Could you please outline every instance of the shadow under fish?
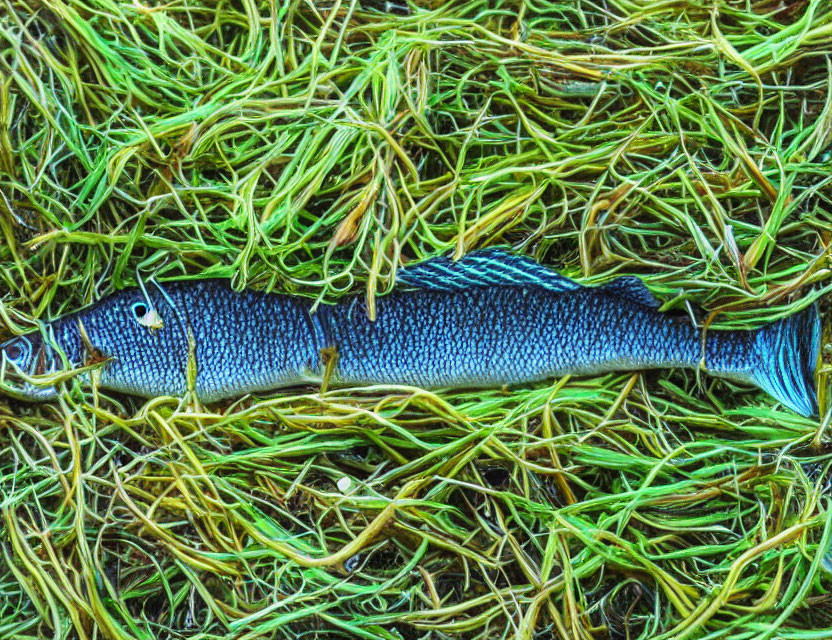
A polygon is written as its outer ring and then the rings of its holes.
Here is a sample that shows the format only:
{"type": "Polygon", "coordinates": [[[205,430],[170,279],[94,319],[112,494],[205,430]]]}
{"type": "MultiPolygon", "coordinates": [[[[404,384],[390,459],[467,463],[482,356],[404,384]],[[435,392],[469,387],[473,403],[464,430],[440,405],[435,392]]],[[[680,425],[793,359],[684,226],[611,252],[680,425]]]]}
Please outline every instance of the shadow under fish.
{"type": "Polygon", "coordinates": [[[319,307],[313,314],[309,299],[282,294],[232,290],[225,281],[208,280],[167,283],[158,291],[122,290],[83,310],[50,322],[42,332],[20,336],[2,345],[2,389],[25,398],[48,399],[58,392],[42,380],[62,371],[100,361],[95,381],[100,388],[146,397],[194,393],[204,403],[282,387],[323,381],[326,353],[336,352],[329,385],[402,384],[428,388],[484,388],[533,382],[565,374],[587,375],[654,368],[702,368],[714,375],[754,384],[802,416],[818,413],[814,379],[820,348],[820,322],[816,305],[755,331],[708,331],[705,340],[688,319],[658,312],[659,304],[639,278],[621,277],[603,286],[585,287],[529,259],[494,249],[477,251],[454,263],[445,257],[432,259],[400,270],[395,291],[378,299],[375,320],[369,320],[359,296],[319,307]]]}

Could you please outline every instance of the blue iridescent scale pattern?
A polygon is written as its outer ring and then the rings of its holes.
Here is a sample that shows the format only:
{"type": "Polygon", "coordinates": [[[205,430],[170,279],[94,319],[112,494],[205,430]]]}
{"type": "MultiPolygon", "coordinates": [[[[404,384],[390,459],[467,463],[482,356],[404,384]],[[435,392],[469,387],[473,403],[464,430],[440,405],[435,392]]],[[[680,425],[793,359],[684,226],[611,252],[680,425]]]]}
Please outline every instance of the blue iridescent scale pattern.
{"type": "MultiPolygon", "coordinates": [[[[700,333],[687,319],[658,312],[648,290],[638,281],[618,280],[614,286],[588,288],[556,275],[531,271],[522,284],[490,284],[500,273],[495,270],[481,277],[481,284],[465,287],[455,271],[452,278],[428,282],[426,287],[398,290],[377,300],[376,320],[370,320],[360,295],[313,311],[311,300],[293,295],[232,290],[226,281],[208,280],[164,284],[164,291],[125,290],[54,324],[66,338],[64,347],[71,362],[82,363],[90,359],[80,337],[81,329],[108,363],[97,380],[100,387],[147,397],[166,394],[181,396],[192,389],[204,402],[321,380],[324,368],[322,350],[329,347],[337,356],[332,382],[350,384],[403,384],[424,387],[487,387],[531,382],[566,373],[585,374],[656,367],[697,367],[702,360],[700,333]],[[161,327],[144,326],[134,315],[137,305],[155,310],[162,320],[161,327]],[[188,367],[196,373],[194,389],[189,388],[188,367]]],[[[709,332],[704,363],[708,370],[748,380],[758,360],[750,332],[709,332]]],[[[448,270],[441,264],[434,271],[448,270]]]]}
{"type": "MultiPolygon", "coordinates": [[[[499,386],[539,380],[566,373],[583,374],[657,367],[697,367],[703,356],[699,333],[686,318],[673,317],[601,289],[584,288],[559,294],[530,286],[476,287],[466,291],[418,291],[395,293],[378,300],[376,321],[369,320],[361,305],[354,301],[326,310],[327,340],[338,353],[337,379],[345,383],[399,383],[429,388],[499,386]]],[[[741,378],[754,367],[753,340],[744,332],[712,332],[708,338],[704,364],[710,369],[741,378]]]]}

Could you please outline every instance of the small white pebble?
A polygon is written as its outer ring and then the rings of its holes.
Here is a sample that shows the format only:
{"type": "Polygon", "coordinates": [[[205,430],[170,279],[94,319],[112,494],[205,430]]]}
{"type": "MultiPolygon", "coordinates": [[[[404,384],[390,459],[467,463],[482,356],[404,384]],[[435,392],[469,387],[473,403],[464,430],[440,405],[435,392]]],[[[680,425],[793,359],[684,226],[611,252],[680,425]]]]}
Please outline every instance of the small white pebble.
{"type": "Polygon", "coordinates": [[[337,487],[342,493],[346,493],[350,488],[352,483],[350,477],[345,476],[339,479],[337,483],[337,487]]]}
{"type": "Polygon", "coordinates": [[[138,319],[140,325],[147,327],[153,331],[163,328],[164,323],[161,317],[155,309],[149,309],[143,317],[138,319]]]}

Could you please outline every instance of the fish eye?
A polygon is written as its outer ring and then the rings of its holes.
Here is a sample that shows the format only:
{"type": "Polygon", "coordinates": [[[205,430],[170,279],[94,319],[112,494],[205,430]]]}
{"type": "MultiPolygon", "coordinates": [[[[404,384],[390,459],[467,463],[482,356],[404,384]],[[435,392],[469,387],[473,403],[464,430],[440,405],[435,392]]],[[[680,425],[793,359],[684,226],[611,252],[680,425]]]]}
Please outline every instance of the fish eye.
{"type": "Polygon", "coordinates": [[[149,329],[153,332],[164,327],[164,322],[158,313],[148,302],[136,301],[130,307],[135,319],[138,324],[149,329]]]}
{"type": "Polygon", "coordinates": [[[139,320],[143,318],[148,312],[148,306],[143,302],[135,302],[131,307],[133,313],[136,319],[139,320]]]}

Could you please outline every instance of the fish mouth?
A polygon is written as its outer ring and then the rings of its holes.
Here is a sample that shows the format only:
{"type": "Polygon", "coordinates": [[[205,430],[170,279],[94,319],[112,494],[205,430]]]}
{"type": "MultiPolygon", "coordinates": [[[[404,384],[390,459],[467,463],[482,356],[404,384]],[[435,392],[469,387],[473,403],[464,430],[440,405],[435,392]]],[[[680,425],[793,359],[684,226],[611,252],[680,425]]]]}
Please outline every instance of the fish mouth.
{"type": "Polygon", "coordinates": [[[45,400],[57,396],[57,391],[54,387],[52,377],[63,370],[56,349],[45,341],[40,334],[35,333],[15,338],[0,345],[0,391],[13,397],[30,400],[45,400]]]}

